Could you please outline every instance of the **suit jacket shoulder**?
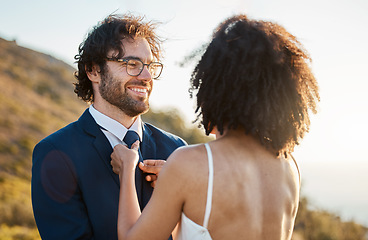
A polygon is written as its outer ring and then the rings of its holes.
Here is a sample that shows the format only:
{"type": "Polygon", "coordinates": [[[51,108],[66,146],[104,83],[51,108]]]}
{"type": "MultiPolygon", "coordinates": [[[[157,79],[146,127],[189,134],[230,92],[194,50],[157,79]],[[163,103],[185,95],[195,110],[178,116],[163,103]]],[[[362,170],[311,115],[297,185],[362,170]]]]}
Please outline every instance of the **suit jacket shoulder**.
{"type": "Polygon", "coordinates": [[[148,134],[154,139],[161,140],[157,142],[158,145],[163,144],[172,146],[170,145],[172,145],[176,147],[181,146],[187,145],[186,141],[182,139],[182,138],[178,136],[168,132],[153,125],[149,123],[144,123],[143,126],[143,130],[148,134]]]}
{"type": "Polygon", "coordinates": [[[37,145],[43,144],[46,142],[53,145],[57,146],[62,145],[69,145],[70,141],[74,139],[76,140],[82,138],[84,139],[87,136],[93,137],[98,136],[102,136],[98,126],[90,114],[88,109],[87,108],[77,121],[73,122],[51,134],[40,141],[37,145]]]}

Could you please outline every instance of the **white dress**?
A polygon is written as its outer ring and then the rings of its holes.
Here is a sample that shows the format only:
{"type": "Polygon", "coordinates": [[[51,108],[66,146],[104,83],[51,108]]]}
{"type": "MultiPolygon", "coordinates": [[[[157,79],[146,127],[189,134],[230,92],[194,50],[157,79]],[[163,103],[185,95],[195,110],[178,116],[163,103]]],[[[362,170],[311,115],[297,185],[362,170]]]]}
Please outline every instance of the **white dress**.
{"type": "Polygon", "coordinates": [[[209,175],[207,195],[207,199],[204,219],[203,226],[200,225],[194,222],[186,216],[183,211],[181,216],[181,220],[175,240],[212,240],[209,232],[207,228],[212,206],[213,179],[213,162],[212,153],[210,147],[206,142],[205,146],[207,151],[209,170],[209,175]]]}

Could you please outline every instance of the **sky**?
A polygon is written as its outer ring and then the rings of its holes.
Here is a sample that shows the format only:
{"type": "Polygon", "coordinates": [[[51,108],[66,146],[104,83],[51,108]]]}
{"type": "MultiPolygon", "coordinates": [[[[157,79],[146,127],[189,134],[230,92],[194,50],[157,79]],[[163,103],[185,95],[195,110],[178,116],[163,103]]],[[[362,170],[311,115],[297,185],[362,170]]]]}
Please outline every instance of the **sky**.
{"type": "Polygon", "coordinates": [[[130,13],[144,15],[146,19],[161,22],[157,33],[166,39],[163,46],[165,50],[164,69],[161,80],[154,83],[154,88],[151,98],[151,106],[155,109],[177,108],[185,117],[188,124],[195,119],[194,110],[194,101],[189,98],[188,90],[190,76],[194,63],[182,68],[178,64],[193,50],[210,40],[213,29],[223,20],[232,15],[242,13],[253,19],[273,21],[283,26],[298,38],[310,54],[313,61],[312,68],[320,87],[321,100],[318,115],[312,116],[310,132],[296,149],[294,154],[299,165],[302,176],[302,193],[308,197],[315,208],[328,210],[341,216],[345,220],[354,220],[368,226],[368,156],[365,151],[368,133],[368,79],[367,75],[368,63],[368,30],[368,1],[364,0],[303,0],[188,0],[184,1],[166,0],[145,1],[141,0],[66,0],[60,1],[38,0],[18,0],[8,1],[0,0],[0,37],[10,40],[16,40],[19,45],[49,54],[75,67],[73,58],[86,35],[97,23],[111,13],[130,13]]]}

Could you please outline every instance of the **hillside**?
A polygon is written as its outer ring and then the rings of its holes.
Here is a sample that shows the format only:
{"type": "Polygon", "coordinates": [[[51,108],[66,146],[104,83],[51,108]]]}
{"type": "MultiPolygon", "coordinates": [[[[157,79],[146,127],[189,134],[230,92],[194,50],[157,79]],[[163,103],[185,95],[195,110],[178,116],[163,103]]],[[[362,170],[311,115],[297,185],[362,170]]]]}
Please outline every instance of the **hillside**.
{"type": "MultiPolygon", "coordinates": [[[[74,68],[48,55],[18,46],[16,42],[0,39],[0,157],[0,223],[7,223],[9,227],[22,226],[15,229],[20,234],[30,231],[21,227],[29,227],[34,230],[34,222],[30,202],[31,155],[34,145],[42,138],[76,118],[87,105],[78,100],[73,91],[73,76],[74,68]]],[[[0,232],[4,233],[10,230],[1,224],[0,232]]]]}
{"type": "MultiPolygon", "coordinates": [[[[0,38],[0,189],[0,239],[20,239],[24,240],[39,239],[38,233],[34,222],[30,198],[31,160],[32,151],[36,143],[46,136],[69,123],[76,120],[88,105],[78,99],[73,91],[74,73],[75,69],[69,65],[48,55],[19,46],[13,41],[8,41],[0,38]]],[[[324,211],[309,210],[307,199],[302,197],[293,240],[314,239],[366,239],[367,229],[353,222],[344,223],[336,216],[324,211]]],[[[189,143],[205,142],[211,139],[204,136],[203,131],[195,127],[188,128],[176,108],[169,111],[158,111],[152,110],[143,117],[145,121],[150,122],[166,130],[181,136],[189,143]]]]}
{"type": "Polygon", "coordinates": [[[0,124],[1,128],[0,139],[0,166],[9,173],[25,178],[29,178],[29,170],[31,165],[29,158],[35,142],[38,141],[47,134],[54,130],[63,126],[65,122],[70,121],[84,109],[86,105],[79,101],[73,92],[73,73],[75,70],[70,66],[50,56],[17,46],[15,42],[9,42],[0,38],[0,100],[2,104],[0,106],[0,124]]]}

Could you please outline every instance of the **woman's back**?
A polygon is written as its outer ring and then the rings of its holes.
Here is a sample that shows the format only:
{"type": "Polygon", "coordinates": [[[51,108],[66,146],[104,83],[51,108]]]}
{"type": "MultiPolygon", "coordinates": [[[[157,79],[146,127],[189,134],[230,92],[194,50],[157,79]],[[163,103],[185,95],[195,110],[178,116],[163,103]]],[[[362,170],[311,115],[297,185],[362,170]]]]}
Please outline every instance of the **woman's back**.
{"type": "MultiPolygon", "coordinates": [[[[297,210],[299,190],[299,178],[297,169],[293,160],[275,157],[251,137],[247,136],[242,132],[238,133],[231,131],[225,136],[209,144],[213,155],[214,174],[212,208],[208,226],[209,233],[213,239],[290,239],[297,210]]],[[[199,225],[203,225],[203,221],[207,197],[208,175],[208,167],[207,154],[203,144],[184,149],[182,156],[186,155],[183,167],[188,169],[182,171],[187,173],[187,186],[184,190],[186,195],[183,211],[186,216],[199,225]]]]}

